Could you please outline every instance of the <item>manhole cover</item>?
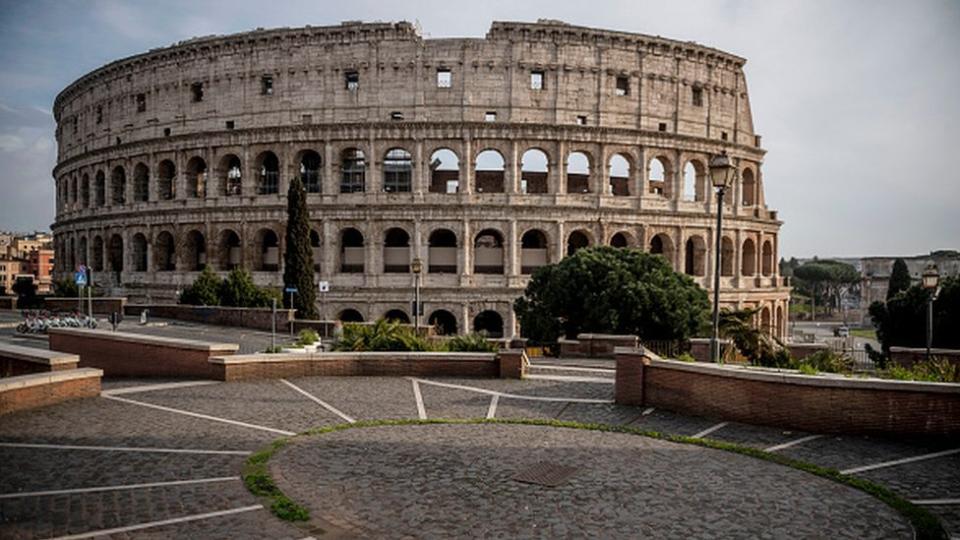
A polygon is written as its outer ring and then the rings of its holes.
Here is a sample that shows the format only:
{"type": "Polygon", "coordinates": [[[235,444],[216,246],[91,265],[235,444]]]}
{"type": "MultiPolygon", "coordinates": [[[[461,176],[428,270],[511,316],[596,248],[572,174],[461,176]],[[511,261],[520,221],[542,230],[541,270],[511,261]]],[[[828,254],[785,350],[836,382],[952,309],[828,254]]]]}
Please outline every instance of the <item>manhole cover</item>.
{"type": "Polygon", "coordinates": [[[549,487],[556,487],[561,485],[568,481],[576,472],[577,468],[549,462],[539,462],[534,465],[518,472],[512,478],[512,480],[524,483],[534,484],[549,487]]]}

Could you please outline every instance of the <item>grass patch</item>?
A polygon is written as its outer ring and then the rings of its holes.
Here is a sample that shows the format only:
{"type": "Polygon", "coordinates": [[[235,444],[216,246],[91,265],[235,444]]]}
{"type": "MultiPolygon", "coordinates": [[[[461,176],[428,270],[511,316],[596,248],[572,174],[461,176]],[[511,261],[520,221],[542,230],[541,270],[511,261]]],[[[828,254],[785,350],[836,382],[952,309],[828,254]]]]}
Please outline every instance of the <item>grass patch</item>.
{"type": "MultiPolygon", "coordinates": [[[[316,436],[354,428],[443,424],[501,424],[543,426],[637,435],[682,444],[689,444],[743,455],[803,471],[862,491],[878,499],[897,511],[908,520],[914,529],[918,540],[946,540],[948,536],[938,518],[925,509],[911,503],[888,488],[862,478],[842,474],[837,470],[793,459],[783,455],[737,444],[710,439],[668,434],[626,426],[553,420],[527,419],[398,419],[386,420],[361,421],[351,424],[340,424],[312,429],[299,434],[296,438],[316,436]]],[[[289,521],[308,521],[309,511],[282,494],[269,475],[266,463],[276,452],[288,444],[290,439],[284,438],[273,442],[269,447],[250,456],[244,468],[243,479],[246,486],[253,494],[272,499],[271,511],[280,518],[289,521]]]]}
{"type": "Polygon", "coordinates": [[[877,340],[876,330],[871,328],[852,328],[849,333],[853,336],[873,340],[877,340]]]}

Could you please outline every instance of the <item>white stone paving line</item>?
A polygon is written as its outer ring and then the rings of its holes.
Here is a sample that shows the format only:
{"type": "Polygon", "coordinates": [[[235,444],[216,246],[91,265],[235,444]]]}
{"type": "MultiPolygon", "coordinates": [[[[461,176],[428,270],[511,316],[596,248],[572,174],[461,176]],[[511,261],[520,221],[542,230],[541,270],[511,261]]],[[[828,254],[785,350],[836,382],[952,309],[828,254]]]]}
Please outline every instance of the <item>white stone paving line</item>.
{"type": "Polygon", "coordinates": [[[503,398],[535,401],[554,402],[588,403],[591,404],[610,404],[615,402],[612,400],[581,398],[550,397],[521,395],[495,391],[481,388],[449,383],[445,383],[416,378],[408,378],[417,383],[470,391],[488,395],[497,395],[503,398]]]}
{"type": "Polygon", "coordinates": [[[241,478],[237,476],[231,477],[222,477],[188,480],[132,484],[67,489],[11,493],[0,494],[0,499],[14,499],[18,498],[73,494],[128,490],[149,488],[200,484],[225,482],[230,481],[239,481],[241,478]]]}
{"type": "Polygon", "coordinates": [[[912,504],[924,506],[951,505],[960,505],[960,498],[945,498],[943,499],[926,499],[912,500],[910,501],[912,504]]]}
{"type": "Polygon", "coordinates": [[[184,382],[164,383],[138,386],[119,388],[112,390],[105,390],[100,393],[103,395],[119,395],[160,390],[182,388],[215,384],[219,384],[219,381],[188,381],[184,382]]]}
{"type": "Polygon", "coordinates": [[[590,368],[575,366],[569,366],[550,364],[531,364],[530,369],[560,370],[585,372],[604,373],[614,374],[617,370],[606,368],[590,368]]]}
{"type": "Polygon", "coordinates": [[[347,415],[338,409],[326,402],[316,397],[297,386],[285,379],[280,378],[280,381],[284,384],[318,404],[322,407],[349,423],[356,423],[355,419],[347,415]]]}
{"type": "Polygon", "coordinates": [[[295,433],[283,430],[242,422],[184,410],[157,405],[114,396],[105,395],[104,398],[126,403],[184,415],[213,421],[274,433],[286,436],[293,436],[295,433]]]}
{"type": "Polygon", "coordinates": [[[160,448],[138,447],[120,447],[98,446],[74,445],[43,444],[35,443],[14,443],[0,442],[0,447],[45,449],[64,450],[80,450],[103,451],[126,452],[163,453],[198,454],[225,455],[237,455],[244,456],[249,455],[253,452],[240,450],[214,450],[192,449],[160,448]]]}
{"type": "Polygon", "coordinates": [[[491,419],[495,418],[496,414],[496,410],[498,405],[499,399],[499,395],[492,395],[491,400],[486,416],[487,419],[491,419]]]}
{"type": "Polygon", "coordinates": [[[952,455],[960,452],[960,448],[947,450],[938,452],[905,458],[869,465],[842,470],[840,474],[854,474],[882,468],[885,468],[913,462],[937,458],[952,455]]]}
{"type": "Polygon", "coordinates": [[[729,422],[721,422],[704,430],[692,436],[694,438],[702,438],[718,430],[719,430],[728,425],[729,422]]]}
{"type": "Polygon", "coordinates": [[[260,510],[264,508],[262,505],[251,505],[227,510],[198,514],[122,527],[93,531],[73,535],[61,536],[49,540],[77,540],[134,531],[163,526],[182,523],[247,512],[255,510],[260,510]]]}
{"type": "Polygon", "coordinates": [[[810,435],[793,440],[766,448],[765,451],[770,452],[774,452],[786,449],[813,440],[823,437],[823,435],[810,435]]]}
{"type": "Polygon", "coordinates": [[[535,375],[531,374],[525,376],[524,379],[537,380],[559,381],[570,382],[597,383],[608,384],[614,384],[614,379],[610,378],[579,376],[549,375],[535,375]]]}
{"type": "Polygon", "coordinates": [[[418,382],[419,381],[411,378],[418,414],[418,418],[422,420],[427,419],[427,416],[422,396],[418,382]]]}

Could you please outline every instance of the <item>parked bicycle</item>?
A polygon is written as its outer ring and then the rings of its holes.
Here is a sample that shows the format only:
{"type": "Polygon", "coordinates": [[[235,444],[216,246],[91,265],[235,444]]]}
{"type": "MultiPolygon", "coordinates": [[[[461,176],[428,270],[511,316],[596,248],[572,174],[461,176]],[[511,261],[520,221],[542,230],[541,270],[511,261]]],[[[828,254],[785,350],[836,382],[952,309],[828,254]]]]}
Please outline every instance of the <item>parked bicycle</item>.
{"type": "Polygon", "coordinates": [[[46,334],[48,329],[53,328],[97,328],[97,323],[96,319],[76,311],[55,313],[45,310],[27,310],[22,312],[23,321],[19,323],[16,329],[18,333],[27,334],[46,334]]]}

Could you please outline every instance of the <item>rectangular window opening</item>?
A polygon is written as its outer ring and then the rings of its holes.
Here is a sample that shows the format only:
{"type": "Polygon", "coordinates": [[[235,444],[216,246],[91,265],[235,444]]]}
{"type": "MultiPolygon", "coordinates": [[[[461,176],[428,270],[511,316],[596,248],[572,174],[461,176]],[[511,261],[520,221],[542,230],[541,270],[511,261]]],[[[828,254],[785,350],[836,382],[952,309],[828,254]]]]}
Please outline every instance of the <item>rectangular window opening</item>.
{"type": "Polygon", "coordinates": [[[136,94],[136,109],[138,113],[145,112],[146,110],[146,96],[144,93],[136,94]]]}
{"type": "Polygon", "coordinates": [[[442,68],[437,70],[437,88],[451,88],[452,84],[452,74],[450,69],[442,68]]]}
{"type": "Polygon", "coordinates": [[[496,122],[497,118],[497,114],[498,113],[489,111],[485,113],[485,117],[484,118],[485,122],[496,122]]]}
{"type": "Polygon", "coordinates": [[[402,112],[398,111],[394,111],[392,112],[391,113],[391,120],[397,121],[401,121],[404,120],[404,116],[402,112]]]}
{"type": "Polygon", "coordinates": [[[228,130],[233,130],[235,127],[235,121],[231,120],[229,120],[225,122],[225,128],[228,130]]]}
{"type": "Polygon", "coordinates": [[[359,89],[359,73],[355,71],[346,71],[345,74],[345,86],[348,91],[355,91],[359,89]]]}
{"type": "Polygon", "coordinates": [[[101,124],[103,119],[102,106],[97,106],[96,111],[96,122],[97,124],[101,124]]]}
{"type": "Polygon", "coordinates": [[[661,132],[666,132],[667,130],[667,124],[665,123],[659,123],[658,130],[661,132]]]}
{"type": "Polygon", "coordinates": [[[169,137],[171,134],[171,128],[164,128],[164,130],[163,132],[165,137],[169,137]]]}
{"type": "Polygon", "coordinates": [[[576,117],[576,121],[577,125],[583,126],[587,125],[587,117],[585,116],[579,115],[576,117]]]}
{"type": "Polygon", "coordinates": [[[274,81],[272,76],[263,76],[261,79],[261,95],[272,95],[274,90],[274,81]]]}
{"type": "Polygon", "coordinates": [[[723,141],[727,141],[728,139],[728,134],[726,131],[722,131],[721,134],[721,138],[723,141]]]}
{"type": "Polygon", "coordinates": [[[698,87],[692,87],[692,102],[693,106],[699,107],[703,107],[703,93],[702,88],[698,87]]]}
{"type": "Polygon", "coordinates": [[[204,93],[203,90],[203,83],[199,82],[191,84],[191,96],[192,102],[202,102],[204,93]]]}
{"type": "Polygon", "coordinates": [[[545,81],[544,72],[541,70],[535,70],[531,72],[530,88],[534,90],[545,90],[545,81]]]}
{"type": "Polygon", "coordinates": [[[616,79],[616,85],[615,94],[618,96],[628,96],[630,83],[629,82],[629,78],[625,76],[618,76],[616,79]]]}

